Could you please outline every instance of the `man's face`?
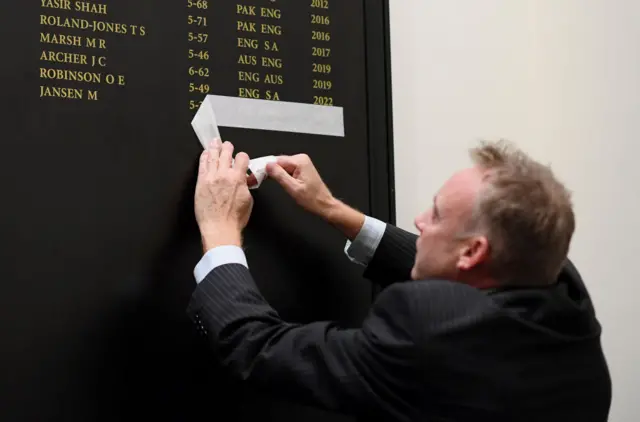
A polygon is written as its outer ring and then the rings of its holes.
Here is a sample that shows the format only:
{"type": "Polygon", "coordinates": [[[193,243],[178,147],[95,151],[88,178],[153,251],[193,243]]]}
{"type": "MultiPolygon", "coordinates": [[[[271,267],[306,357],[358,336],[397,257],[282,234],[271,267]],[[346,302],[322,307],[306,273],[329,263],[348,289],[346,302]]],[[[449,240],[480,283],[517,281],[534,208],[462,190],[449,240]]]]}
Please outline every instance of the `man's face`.
{"type": "Polygon", "coordinates": [[[461,271],[469,270],[486,257],[487,250],[486,239],[477,237],[462,239],[458,236],[464,232],[471,216],[475,202],[482,185],[482,171],[477,168],[470,168],[456,173],[444,184],[434,198],[432,207],[420,215],[415,220],[415,225],[419,232],[419,237],[416,243],[417,249],[415,262],[411,274],[412,279],[417,280],[431,278],[458,280],[461,271]]]}

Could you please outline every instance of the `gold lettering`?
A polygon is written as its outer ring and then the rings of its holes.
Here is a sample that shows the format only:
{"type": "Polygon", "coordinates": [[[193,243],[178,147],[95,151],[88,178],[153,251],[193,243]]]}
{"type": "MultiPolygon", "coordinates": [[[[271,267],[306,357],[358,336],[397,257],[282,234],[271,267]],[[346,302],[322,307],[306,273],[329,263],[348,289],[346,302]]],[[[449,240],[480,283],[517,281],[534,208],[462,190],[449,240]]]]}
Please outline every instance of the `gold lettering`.
{"type": "Polygon", "coordinates": [[[119,23],[108,22],[98,21],[93,21],[92,27],[94,32],[99,32],[114,33],[124,35],[128,34],[128,29],[129,29],[128,25],[119,23]]]}
{"type": "Polygon", "coordinates": [[[88,29],[92,26],[90,22],[84,19],[74,18],[63,18],[59,16],[41,15],[40,18],[40,24],[43,25],[61,27],[65,28],[80,29],[84,30],[88,29]]]}
{"type": "Polygon", "coordinates": [[[90,83],[98,84],[102,82],[102,74],[98,73],[62,69],[40,68],[40,78],[44,79],[61,80],[90,83]]]}
{"type": "Polygon", "coordinates": [[[255,10],[256,6],[248,6],[237,4],[237,14],[244,15],[256,16],[256,14],[255,10]]]}
{"type": "Polygon", "coordinates": [[[280,25],[266,24],[261,24],[261,33],[266,34],[282,35],[282,29],[280,25]]]}
{"type": "Polygon", "coordinates": [[[130,25],[132,31],[132,35],[137,36],[135,35],[145,36],[146,34],[146,27],[142,26],[134,25],[130,25]]]}
{"type": "Polygon", "coordinates": [[[82,37],[73,35],[54,34],[48,33],[40,33],[40,42],[45,43],[63,45],[70,46],[81,47],[82,43],[82,37]]]}
{"type": "Polygon", "coordinates": [[[314,96],[314,100],[313,104],[327,106],[333,106],[333,98],[331,97],[318,96],[314,96]]]}
{"type": "Polygon", "coordinates": [[[87,56],[83,54],[75,53],[54,52],[50,51],[43,51],[41,55],[40,60],[60,63],[81,64],[87,65],[87,56]]]}
{"type": "Polygon", "coordinates": [[[53,97],[67,99],[83,99],[83,89],[77,89],[54,87],[40,86],[40,97],[53,97]]]}
{"type": "Polygon", "coordinates": [[[94,32],[99,32],[114,33],[124,35],[131,33],[134,35],[145,36],[147,33],[146,26],[130,25],[119,23],[99,21],[89,21],[84,19],[72,18],[63,18],[58,16],[42,15],[40,17],[40,24],[42,25],[85,30],[90,29],[94,32]]]}
{"type": "Polygon", "coordinates": [[[331,48],[325,48],[315,47],[316,46],[312,47],[312,56],[323,57],[330,57],[331,53],[331,48]]]}
{"type": "Polygon", "coordinates": [[[332,82],[328,80],[320,80],[314,79],[313,82],[313,88],[316,89],[327,90],[331,90],[332,86],[332,82]]]}
{"type": "Polygon", "coordinates": [[[329,8],[329,1],[327,0],[312,0],[311,5],[312,8],[316,8],[327,9],[329,8]]]}
{"type": "Polygon", "coordinates": [[[279,48],[277,42],[267,40],[267,41],[264,42],[264,49],[267,51],[271,51],[278,52],[279,50],[279,48]]]}
{"type": "Polygon", "coordinates": [[[94,67],[97,65],[102,67],[106,67],[106,57],[102,56],[90,56],[92,57],[92,61],[91,66],[94,67]]]}
{"type": "Polygon", "coordinates": [[[257,49],[258,47],[258,39],[240,38],[239,36],[238,41],[238,45],[236,45],[240,48],[246,48],[257,49]]]}
{"type": "Polygon", "coordinates": [[[46,8],[50,8],[67,10],[71,10],[71,1],[69,0],[41,0],[41,7],[46,8]]]}
{"type": "Polygon", "coordinates": [[[279,68],[283,67],[282,63],[282,59],[279,58],[263,57],[261,63],[263,67],[279,68]]]}
{"type": "Polygon", "coordinates": [[[95,101],[99,100],[98,99],[98,91],[90,90],[88,90],[88,100],[95,101]]]}
{"type": "Polygon", "coordinates": [[[256,56],[244,55],[240,55],[238,60],[238,64],[252,65],[256,65],[257,64],[257,60],[256,56]]]}
{"type": "Polygon", "coordinates": [[[240,21],[241,20],[237,21],[237,29],[238,31],[249,32],[256,32],[255,22],[250,22],[240,21]]]}
{"type": "Polygon", "coordinates": [[[282,75],[272,74],[267,74],[264,79],[264,83],[268,84],[281,85],[283,84],[283,77],[282,75]]]}
{"type": "Polygon", "coordinates": [[[239,97],[244,98],[248,98],[259,99],[260,97],[260,91],[259,89],[255,89],[239,88],[239,97]]]}
{"type": "Polygon", "coordinates": [[[107,4],[101,4],[91,3],[83,1],[75,1],[75,11],[82,12],[97,14],[107,14],[107,4]]]}
{"type": "Polygon", "coordinates": [[[86,47],[91,48],[95,48],[106,49],[106,42],[104,39],[87,37],[86,40],[86,47]]]}
{"type": "Polygon", "coordinates": [[[281,13],[280,9],[273,8],[267,7],[261,7],[261,12],[260,16],[263,17],[267,18],[280,19],[281,17],[281,13]]]}
{"type": "Polygon", "coordinates": [[[265,95],[265,99],[270,100],[276,101],[280,101],[280,98],[278,92],[273,92],[272,94],[272,91],[268,90],[265,95]]]}
{"type": "Polygon", "coordinates": [[[260,82],[260,77],[259,73],[255,72],[238,71],[238,80],[240,81],[253,82],[260,82]]]}

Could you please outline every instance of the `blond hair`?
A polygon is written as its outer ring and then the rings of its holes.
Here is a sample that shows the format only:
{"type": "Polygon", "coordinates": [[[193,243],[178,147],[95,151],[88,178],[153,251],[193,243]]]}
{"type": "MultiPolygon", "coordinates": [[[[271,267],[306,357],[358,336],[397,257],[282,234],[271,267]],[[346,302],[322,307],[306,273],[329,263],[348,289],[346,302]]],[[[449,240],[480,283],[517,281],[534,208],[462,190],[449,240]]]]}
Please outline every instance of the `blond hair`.
{"type": "Polygon", "coordinates": [[[484,185],[479,194],[472,219],[472,225],[483,232],[488,238],[490,250],[489,266],[493,276],[499,281],[511,285],[547,285],[555,281],[566,259],[575,227],[575,221],[570,193],[554,175],[550,167],[538,163],[507,141],[502,140],[495,142],[484,142],[469,152],[474,163],[485,172],[484,185]]]}

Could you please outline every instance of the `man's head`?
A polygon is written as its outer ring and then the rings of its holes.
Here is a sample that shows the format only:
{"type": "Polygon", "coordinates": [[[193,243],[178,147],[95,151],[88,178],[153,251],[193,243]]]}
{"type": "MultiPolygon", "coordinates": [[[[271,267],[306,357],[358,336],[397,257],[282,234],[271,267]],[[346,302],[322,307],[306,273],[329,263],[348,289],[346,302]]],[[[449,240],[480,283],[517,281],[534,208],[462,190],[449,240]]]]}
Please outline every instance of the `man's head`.
{"type": "Polygon", "coordinates": [[[432,207],[416,218],[415,224],[420,234],[417,244],[417,253],[412,275],[413,279],[439,278],[460,281],[479,287],[502,285],[546,285],[554,282],[566,258],[575,226],[570,194],[554,176],[550,168],[534,161],[521,151],[504,141],[493,143],[484,143],[470,151],[474,166],[456,173],[446,182],[434,197],[432,207]]]}

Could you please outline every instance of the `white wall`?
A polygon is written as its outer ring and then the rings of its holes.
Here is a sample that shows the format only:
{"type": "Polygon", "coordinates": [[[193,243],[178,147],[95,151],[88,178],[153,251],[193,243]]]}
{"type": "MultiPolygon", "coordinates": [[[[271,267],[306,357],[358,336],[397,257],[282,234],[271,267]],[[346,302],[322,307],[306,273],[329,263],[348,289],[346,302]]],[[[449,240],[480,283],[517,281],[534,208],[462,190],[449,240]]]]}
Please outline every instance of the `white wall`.
{"type": "Polygon", "coordinates": [[[577,229],[570,255],[584,275],[603,328],[604,345],[614,383],[614,396],[610,422],[636,422],[640,416],[640,238],[640,0],[391,0],[391,25],[398,225],[413,230],[413,217],[428,206],[431,196],[454,169],[470,164],[465,150],[479,138],[510,138],[541,161],[549,162],[574,193],[577,229]]]}

